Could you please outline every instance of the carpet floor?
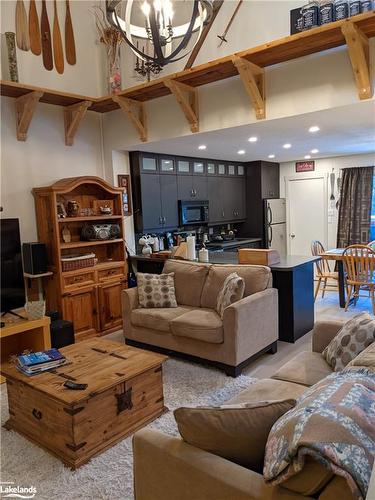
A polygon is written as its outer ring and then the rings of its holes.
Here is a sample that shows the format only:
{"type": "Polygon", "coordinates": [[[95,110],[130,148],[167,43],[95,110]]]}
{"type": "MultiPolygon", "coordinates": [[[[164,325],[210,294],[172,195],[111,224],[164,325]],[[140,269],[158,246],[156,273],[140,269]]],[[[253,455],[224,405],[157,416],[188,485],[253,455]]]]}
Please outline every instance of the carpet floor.
{"type": "MultiPolygon", "coordinates": [[[[95,458],[75,472],[63,465],[59,460],[13,431],[7,431],[1,427],[1,481],[14,483],[24,487],[34,486],[37,490],[35,499],[74,500],[133,500],[132,451],[131,437],[127,438],[95,458]]],[[[172,435],[178,434],[172,411],[179,406],[220,405],[253,383],[256,379],[243,375],[235,379],[228,377],[218,370],[179,360],[169,359],[164,366],[164,384],[165,404],[171,410],[147,426],[172,435]]],[[[2,424],[8,418],[7,397],[5,383],[1,387],[1,416],[2,424]]]]}

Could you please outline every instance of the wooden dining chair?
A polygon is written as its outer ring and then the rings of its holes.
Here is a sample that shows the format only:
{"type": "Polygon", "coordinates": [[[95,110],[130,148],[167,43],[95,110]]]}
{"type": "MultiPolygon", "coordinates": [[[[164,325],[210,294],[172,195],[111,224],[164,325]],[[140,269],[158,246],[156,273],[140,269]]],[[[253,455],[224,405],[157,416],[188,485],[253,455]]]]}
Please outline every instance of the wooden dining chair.
{"type": "Polygon", "coordinates": [[[353,296],[355,305],[359,297],[361,289],[367,290],[371,299],[373,313],[375,316],[375,296],[374,292],[375,286],[375,250],[367,245],[351,245],[344,250],[343,255],[343,259],[347,274],[348,295],[345,306],[345,310],[346,312],[353,296]]]}
{"type": "MultiPolygon", "coordinates": [[[[315,262],[316,266],[317,276],[318,280],[314,295],[314,302],[318,295],[320,288],[322,288],[322,299],[324,296],[326,291],[338,291],[338,273],[331,270],[329,263],[327,259],[321,259],[315,262]],[[334,283],[330,283],[328,280],[334,281],[334,283]]],[[[312,242],[311,247],[311,251],[313,256],[319,256],[325,253],[325,249],[320,241],[317,240],[312,242]]]]}

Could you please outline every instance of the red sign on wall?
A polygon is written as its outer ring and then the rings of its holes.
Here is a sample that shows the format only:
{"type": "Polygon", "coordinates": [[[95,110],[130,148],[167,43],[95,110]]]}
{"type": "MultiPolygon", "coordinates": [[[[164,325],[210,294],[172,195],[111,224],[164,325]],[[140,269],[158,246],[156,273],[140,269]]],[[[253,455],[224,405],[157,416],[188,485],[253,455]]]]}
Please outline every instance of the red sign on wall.
{"type": "Polygon", "coordinates": [[[302,161],[300,162],[296,162],[296,172],[310,172],[315,170],[315,162],[313,161],[302,161]]]}

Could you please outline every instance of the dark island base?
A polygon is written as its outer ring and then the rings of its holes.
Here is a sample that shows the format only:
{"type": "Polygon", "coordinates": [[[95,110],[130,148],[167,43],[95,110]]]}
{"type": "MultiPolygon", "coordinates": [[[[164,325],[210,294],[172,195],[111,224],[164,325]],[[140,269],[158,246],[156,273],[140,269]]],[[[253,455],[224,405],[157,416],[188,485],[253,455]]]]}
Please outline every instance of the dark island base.
{"type": "Polygon", "coordinates": [[[201,364],[215,367],[225,372],[229,376],[235,378],[239,376],[244,368],[261,355],[268,352],[274,355],[277,351],[277,340],[254,355],[248,358],[238,365],[237,366],[233,366],[222,363],[209,360],[184,353],[163,348],[158,346],[152,345],[126,338],[125,341],[126,345],[137,347],[141,349],[149,350],[170,356],[201,364]]]}

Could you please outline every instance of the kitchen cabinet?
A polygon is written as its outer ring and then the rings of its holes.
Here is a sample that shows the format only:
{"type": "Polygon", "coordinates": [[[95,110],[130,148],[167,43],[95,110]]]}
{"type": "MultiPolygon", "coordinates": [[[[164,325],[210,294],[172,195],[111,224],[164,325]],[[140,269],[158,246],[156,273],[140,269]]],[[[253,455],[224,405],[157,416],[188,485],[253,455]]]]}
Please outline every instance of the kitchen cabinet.
{"type": "Polygon", "coordinates": [[[176,172],[175,161],[174,157],[170,156],[167,156],[163,155],[158,158],[159,170],[160,174],[175,174],[176,172]]]}
{"type": "Polygon", "coordinates": [[[145,173],[154,173],[158,171],[158,168],[157,159],[154,155],[142,154],[141,153],[140,158],[141,171],[145,173]]]}
{"type": "Polygon", "coordinates": [[[81,340],[92,335],[96,335],[99,329],[97,320],[98,314],[97,301],[96,286],[84,289],[79,289],[63,295],[62,303],[63,307],[63,315],[64,319],[73,322],[75,335],[76,340],[81,340]]]}
{"type": "Polygon", "coordinates": [[[161,214],[162,220],[162,226],[166,228],[174,228],[178,226],[178,209],[177,186],[177,180],[176,176],[164,175],[160,175],[159,181],[160,183],[161,214]]]}
{"type": "Polygon", "coordinates": [[[188,200],[192,199],[199,200],[206,200],[208,196],[207,177],[198,175],[182,175],[177,177],[177,191],[179,200],[188,200]]]}
{"type": "Polygon", "coordinates": [[[106,330],[122,324],[122,312],[121,297],[123,286],[121,283],[109,283],[102,286],[98,287],[99,308],[101,312],[100,316],[101,328],[102,330],[106,330]]]}
{"type": "Polygon", "coordinates": [[[245,184],[244,179],[236,177],[222,177],[216,176],[207,178],[208,184],[209,216],[209,221],[213,223],[224,222],[231,222],[244,219],[245,215],[245,184]]]}
{"type": "Polygon", "coordinates": [[[146,175],[141,175],[142,225],[140,232],[148,230],[154,230],[162,228],[178,227],[177,181],[176,176],[156,174],[148,174],[146,175]]]}

